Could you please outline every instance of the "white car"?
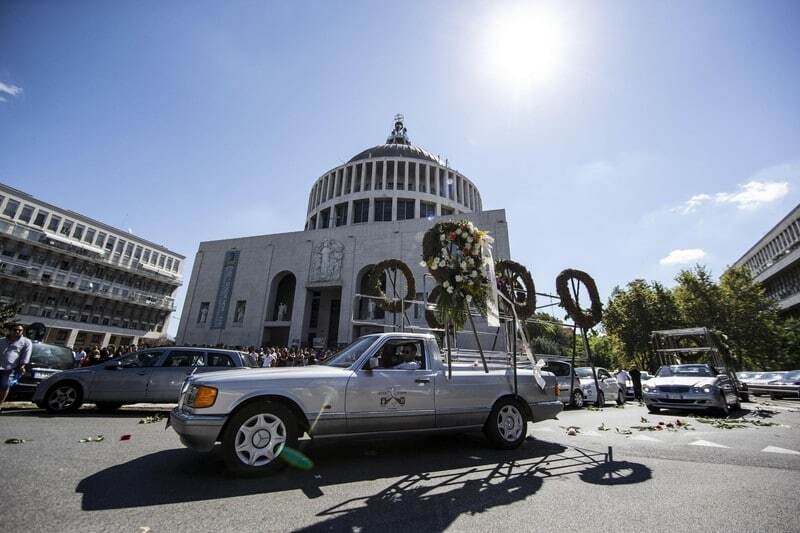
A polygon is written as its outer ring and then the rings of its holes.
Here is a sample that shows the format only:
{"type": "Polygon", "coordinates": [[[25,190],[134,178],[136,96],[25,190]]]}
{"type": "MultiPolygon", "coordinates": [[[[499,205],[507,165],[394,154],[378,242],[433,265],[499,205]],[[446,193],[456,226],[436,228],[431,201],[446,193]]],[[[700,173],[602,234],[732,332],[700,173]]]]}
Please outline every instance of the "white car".
{"type": "Polygon", "coordinates": [[[614,401],[619,405],[625,404],[625,394],[620,387],[615,377],[606,369],[599,367],[595,367],[597,378],[597,383],[600,387],[600,394],[597,393],[597,389],[591,367],[579,367],[575,369],[575,375],[579,378],[581,391],[583,395],[585,403],[593,403],[600,408],[608,401],[614,401]]]}

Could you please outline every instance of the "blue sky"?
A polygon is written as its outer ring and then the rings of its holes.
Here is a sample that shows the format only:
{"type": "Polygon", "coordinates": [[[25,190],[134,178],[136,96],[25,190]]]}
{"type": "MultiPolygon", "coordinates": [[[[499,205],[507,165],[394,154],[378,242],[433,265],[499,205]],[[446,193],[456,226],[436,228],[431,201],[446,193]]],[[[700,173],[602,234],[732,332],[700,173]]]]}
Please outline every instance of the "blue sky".
{"type": "Polygon", "coordinates": [[[539,290],[554,291],[554,277],[565,267],[579,268],[594,274],[604,298],[616,286],[639,276],[670,283],[679,269],[698,260],[719,274],[800,201],[800,58],[800,2],[736,2],[723,1],[502,3],[498,2],[53,2],[3,1],[0,8],[0,181],[165,245],[192,258],[199,241],[302,229],[309,190],[315,178],[363,149],[386,139],[394,113],[404,112],[411,141],[443,157],[479,185],[486,208],[505,208],[510,222],[512,255],[531,269],[539,290]]]}

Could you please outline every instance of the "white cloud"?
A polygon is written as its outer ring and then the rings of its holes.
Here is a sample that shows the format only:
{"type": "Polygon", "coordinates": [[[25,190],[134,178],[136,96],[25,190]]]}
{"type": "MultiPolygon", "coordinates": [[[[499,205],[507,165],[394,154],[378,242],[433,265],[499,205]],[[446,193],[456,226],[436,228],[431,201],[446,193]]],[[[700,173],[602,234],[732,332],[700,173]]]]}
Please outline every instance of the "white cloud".
{"type": "MultiPolygon", "coordinates": [[[[0,95],[6,95],[14,97],[18,96],[19,94],[23,92],[22,88],[11,84],[7,84],[1,81],[0,82],[0,95]]],[[[0,101],[4,102],[8,100],[4,96],[0,96],[0,101]]]]}
{"type": "Polygon", "coordinates": [[[701,249],[674,249],[667,256],[660,259],[659,263],[662,265],[687,264],[695,262],[705,257],[706,253],[701,249]]]}
{"type": "Polygon", "coordinates": [[[764,181],[752,180],[740,186],[738,192],[719,192],[713,195],[705,194],[698,194],[693,196],[683,204],[670,210],[682,214],[687,214],[695,211],[704,204],[713,204],[720,205],[731,204],[742,210],[754,210],[766,204],[780,199],[789,193],[789,183],[785,181],[764,181]]]}

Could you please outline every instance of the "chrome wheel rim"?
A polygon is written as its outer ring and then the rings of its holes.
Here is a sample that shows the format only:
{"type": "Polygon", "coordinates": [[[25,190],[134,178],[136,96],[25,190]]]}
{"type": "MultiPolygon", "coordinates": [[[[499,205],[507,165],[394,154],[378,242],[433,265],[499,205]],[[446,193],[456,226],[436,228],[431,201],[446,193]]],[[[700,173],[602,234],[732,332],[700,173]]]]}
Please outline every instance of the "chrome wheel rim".
{"type": "Polygon", "coordinates": [[[52,392],[48,400],[48,405],[54,410],[59,411],[67,409],[76,403],[77,399],[77,392],[75,388],[67,385],[59,387],[52,392]]]}
{"type": "Polygon", "coordinates": [[[239,428],[235,437],[234,446],[237,457],[245,465],[256,467],[265,466],[274,460],[283,450],[287,438],[286,427],[280,418],[268,413],[263,413],[249,417],[239,428]]]}
{"type": "Polygon", "coordinates": [[[574,406],[579,408],[582,407],[583,403],[583,397],[581,393],[577,391],[573,394],[573,402],[574,406]]]}
{"type": "Polygon", "coordinates": [[[500,410],[498,414],[497,423],[498,430],[502,438],[509,442],[516,441],[521,435],[525,426],[523,418],[519,410],[514,405],[505,405],[500,410]]]}

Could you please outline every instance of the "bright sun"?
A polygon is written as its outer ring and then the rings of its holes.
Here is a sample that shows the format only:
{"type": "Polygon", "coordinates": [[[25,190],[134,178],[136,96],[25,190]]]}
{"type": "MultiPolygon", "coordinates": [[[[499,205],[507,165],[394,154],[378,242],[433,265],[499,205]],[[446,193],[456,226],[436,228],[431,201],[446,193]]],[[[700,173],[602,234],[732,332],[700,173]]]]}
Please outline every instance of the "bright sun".
{"type": "Polygon", "coordinates": [[[554,80],[558,75],[562,64],[564,48],[564,34],[559,19],[552,12],[540,7],[526,6],[505,9],[490,22],[484,48],[490,76],[500,83],[505,84],[516,91],[525,91],[536,85],[554,80]]]}

